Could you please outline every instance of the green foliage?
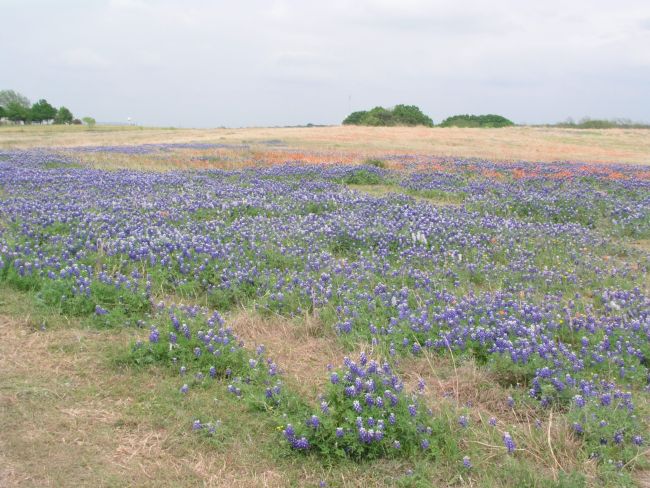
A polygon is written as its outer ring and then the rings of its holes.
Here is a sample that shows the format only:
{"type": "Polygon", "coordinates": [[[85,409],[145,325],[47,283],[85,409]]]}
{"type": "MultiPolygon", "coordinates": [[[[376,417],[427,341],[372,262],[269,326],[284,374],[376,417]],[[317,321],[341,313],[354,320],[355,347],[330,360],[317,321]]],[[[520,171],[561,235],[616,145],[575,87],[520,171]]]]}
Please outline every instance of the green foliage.
{"type": "Polygon", "coordinates": [[[30,102],[28,98],[21,94],[13,90],[0,90],[0,106],[5,107],[12,103],[16,103],[21,106],[27,109],[30,107],[30,102]]]}
{"type": "Polygon", "coordinates": [[[628,119],[592,119],[588,117],[584,117],[578,122],[576,122],[570,118],[563,122],[552,125],[555,127],[585,129],[598,129],[621,128],[650,128],[650,124],[632,121],[628,119]]]}
{"type": "Polygon", "coordinates": [[[611,459],[626,462],[634,458],[639,452],[639,448],[631,441],[635,432],[640,432],[638,416],[634,414],[618,399],[612,394],[612,402],[618,403],[617,408],[606,408],[601,405],[599,399],[587,398],[585,407],[573,406],[567,416],[569,421],[572,425],[575,435],[583,441],[583,448],[587,457],[606,461],[611,459]]]}
{"type": "Polygon", "coordinates": [[[50,120],[54,119],[57,113],[56,109],[44,99],[41,99],[31,107],[31,120],[37,122],[41,122],[50,120]]]}
{"type": "Polygon", "coordinates": [[[89,128],[95,127],[96,121],[93,117],[83,117],[82,120],[89,128]]]}
{"type": "Polygon", "coordinates": [[[27,122],[30,118],[30,108],[26,107],[15,101],[11,101],[5,108],[6,116],[9,120],[16,122],[27,122]]]}
{"type": "Polygon", "coordinates": [[[363,246],[363,242],[347,233],[341,233],[331,240],[330,249],[333,254],[338,257],[343,257],[349,259],[355,259],[357,256],[359,251],[363,246]]]}
{"type": "Polygon", "coordinates": [[[508,119],[502,116],[493,114],[481,115],[455,115],[447,118],[438,126],[443,127],[451,127],[474,128],[497,128],[511,126],[515,124],[508,119]]]}
{"type": "Polygon", "coordinates": [[[351,172],[343,178],[342,182],[349,185],[378,185],[383,183],[384,181],[383,177],[375,172],[365,169],[355,170],[356,171],[351,172]]]}
{"type": "Polygon", "coordinates": [[[121,325],[143,316],[150,311],[151,305],[148,298],[143,294],[137,293],[124,289],[117,289],[113,286],[97,282],[92,284],[88,293],[75,292],[75,285],[69,281],[49,280],[44,282],[39,293],[39,297],[45,304],[54,308],[66,315],[81,317],[93,316],[97,325],[107,326],[121,325]],[[110,311],[105,315],[95,315],[97,305],[110,311]]]}
{"type": "Polygon", "coordinates": [[[384,169],[386,168],[386,164],[383,160],[379,159],[368,158],[364,162],[365,165],[374,166],[378,168],[384,169]]]}
{"type": "Polygon", "coordinates": [[[58,109],[58,110],[54,119],[54,124],[69,124],[73,122],[74,117],[70,110],[63,106],[58,109]]]}
{"type": "Polygon", "coordinates": [[[321,214],[332,211],[336,207],[332,204],[315,202],[311,201],[304,204],[298,211],[298,215],[321,214]]]}
{"type": "Polygon", "coordinates": [[[423,126],[432,127],[433,123],[430,117],[426,116],[417,106],[400,104],[391,109],[378,106],[368,111],[362,111],[354,112],[347,117],[343,122],[344,125],[388,126],[423,126]]]}
{"type": "Polygon", "coordinates": [[[394,107],[393,112],[394,118],[398,121],[398,125],[403,125],[412,126],[423,125],[429,127],[433,127],[433,122],[431,118],[422,113],[420,109],[416,106],[399,104],[394,107]]]}
{"type": "Polygon", "coordinates": [[[343,121],[343,125],[363,125],[362,121],[367,114],[367,111],[355,111],[357,112],[353,112],[343,121]]]}
{"type": "Polygon", "coordinates": [[[335,373],[339,379],[330,383],[321,398],[321,408],[310,417],[317,420],[316,424],[302,418],[289,418],[293,432],[284,430],[288,439],[305,437],[309,441],[310,449],[327,458],[346,458],[366,460],[389,457],[415,457],[424,456],[430,459],[448,459],[457,457],[459,449],[457,439],[445,415],[436,415],[419,403],[419,396],[405,392],[401,385],[396,383],[396,377],[384,373],[378,368],[388,368],[387,364],[369,368],[363,375],[363,383],[377,385],[378,390],[375,394],[351,395],[346,391],[354,387],[356,375],[347,370],[340,370],[335,373]],[[380,433],[381,437],[373,437],[374,432],[380,433]]]}
{"type": "Polygon", "coordinates": [[[6,112],[4,108],[5,107],[0,106],[0,119],[1,119],[5,117],[6,117],[6,112]]]}

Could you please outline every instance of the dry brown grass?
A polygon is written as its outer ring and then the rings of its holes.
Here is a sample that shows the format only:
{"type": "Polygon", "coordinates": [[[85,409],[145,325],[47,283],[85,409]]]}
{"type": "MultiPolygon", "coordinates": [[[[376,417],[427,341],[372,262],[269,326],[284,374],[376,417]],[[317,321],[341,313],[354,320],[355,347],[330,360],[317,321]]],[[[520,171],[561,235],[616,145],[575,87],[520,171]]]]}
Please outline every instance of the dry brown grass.
{"type": "Polygon", "coordinates": [[[501,160],[553,161],[564,160],[650,164],[650,131],[643,129],[609,129],[591,130],[525,127],[493,129],[465,129],[455,128],[441,129],[392,127],[388,128],[341,126],[310,128],[183,129],[165,129],[130,127],[97,127],[91,130],[83,127],[39,126],[15,127],[0,127],[0,148],[14,148],[64,146],[115,145],[179,142],[207,142],[259,146],[268,140],[280,140],[289,148],[322,151],[356,152],[369,156],[394,153],[414,153],[438,156],[473,157],[501,160]]]}
{"type": "Polygon", "coordinates": [[[281,317],[263,317],[245,309],[231,318],[228,323],[250,348],[263,344],[267,350],[268,356],[279,364],[294,388],[311,398],[315,397],[327,379],[326,364],[338,366],[345,353],[333,332],[325,329],[317,317],[309,316],[294,321],[281,317]]]}
{"type": "Polygon", "coordinates": [[[502,418],[509,416],[511,409],[507,408],[505,400],[508,396],[507,390],[499,386],[494,377],[485,369],[481,368],[470,358],[457,363],[448,355],[434,355],[424,351],[424,357],[408,358],[400,360],[400,372],[409,389],[415,389],[420,378],[425,379],[427,395],[435,401],[439,401],[444,398],[450,399],[461,406],[470,404],[477,409],[502,418]]]}
{"type": "MultiPolygon", "coordinates": [[[[597,466],[593,460],[579,461],[580,443],[563,417],[547,412],[541,413],[521,405],[514,410],[507,405],[508,389],[500,386],[494,374],[479,366],[472,360],[466,359],[458,363],[452,355],[432,355],[424,351],[424,357],[406,359],[400,362],[399,369],[409,390],[415,390],[420,379],[424,379],[426,384],[423,397],[437,415],[449,415],[449,410],[444,406],[450,404],[457,408],[470,405],[470,429],[475,430],[477,439],[461,442],[473,444],[484,451],[480,464],[503,462],[504,447],[501,438],[503,431],[509,431],[519,439],[520,455],[527,458],[539,469],[544,471],[547,477],[557,480],[561,471],[580,470],[591,483],[595,482],[597,466]],[[491,416],[499,419],[495,429],[485,428],[491,416]],[[535,424],[538,419],[542,422],[540,426],[535,424]]],[[[459,419],[447,417],[450,423],[455,423],[459,419]]]]}
{"type": "Polygon", "coordinates": [[[53,487],[64,486],[186,486],[286,486],[286,478],[274,471],[263,460],[251,461],[250,450],[254,448],[254,439],[225,453],[193,448],[186,424],[179,429],[155,427],[147,420],[133,413],[143,392],[155,399],[157,382],[151,372],[145,374],[145,383],[141,377],[122,373],[108,366],[103,358],[105,349],[127,344],[131,337],[127,332],[102,332],[72,328],[43,331],[34,328],[28,319],[0,316],[0,448],[0,487],[23,486],[53,487]]]}

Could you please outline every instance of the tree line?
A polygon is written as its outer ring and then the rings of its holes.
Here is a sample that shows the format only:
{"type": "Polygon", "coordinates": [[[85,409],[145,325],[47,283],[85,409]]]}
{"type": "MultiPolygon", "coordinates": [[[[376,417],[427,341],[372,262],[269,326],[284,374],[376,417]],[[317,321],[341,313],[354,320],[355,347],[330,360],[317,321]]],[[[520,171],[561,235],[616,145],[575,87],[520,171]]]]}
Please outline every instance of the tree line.
{"type": "MultiPolygon", "coordinates": [[[[379,106],[367,111],[357,111],[352,113],[342,121],[344,125],[385,126],[416,126],[435,127],[431,118],[423,113],[417,106],[400,104],[390,109],[379,106]]],[[[455,115],[444,120],[439,126],[442,127],[503,127],[515,125],[513,122],[502,116],[493,114],[481,115],[455,115]]]]}
{"type": "Polygon", "coordinates": [[[82,121],[91,127],[95,124],[95,120],[91,117],[85,117],[81,120],[77,119],[67,107],[63,106],[56,108],[45,99],[41,99],[32,105],[27,97],[13,90],[0,90],[0,120],[7,120],[16,123],[39,123],[70,124],[82,124],[82,121]]]}

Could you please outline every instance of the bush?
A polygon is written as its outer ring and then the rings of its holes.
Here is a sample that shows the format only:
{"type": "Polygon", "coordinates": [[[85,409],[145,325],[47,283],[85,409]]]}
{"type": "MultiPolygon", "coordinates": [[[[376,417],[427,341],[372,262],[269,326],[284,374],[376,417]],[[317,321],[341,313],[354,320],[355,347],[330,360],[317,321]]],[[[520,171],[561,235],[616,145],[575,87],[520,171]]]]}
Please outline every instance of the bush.
{"type": "Polygon", "coordinates": [[[378,106],[369,111],[359,111],[351,113],[343,122],[344,125],[386,126],[423,126],[432,127],[433,123],[430,117],[426,116],[417,106],[399,104],[392,109],[388,109],[378,106]]]}
{"type": "Polygon", "coordinates": [[[466,115],[456,115],[446,118],[440,125],[440,127],[452,127],[475,128],[498,128],[516,125],[511,121],[503,116],[493,114],[481,115],[466,115]]]}
{"type": "Polygon", "coordinates": [[[378,168],[385,169],[386,165],[385,161],[378,159],[377,159],[370,158],[365,160],[363,164],[376,167],[378,168]]]}

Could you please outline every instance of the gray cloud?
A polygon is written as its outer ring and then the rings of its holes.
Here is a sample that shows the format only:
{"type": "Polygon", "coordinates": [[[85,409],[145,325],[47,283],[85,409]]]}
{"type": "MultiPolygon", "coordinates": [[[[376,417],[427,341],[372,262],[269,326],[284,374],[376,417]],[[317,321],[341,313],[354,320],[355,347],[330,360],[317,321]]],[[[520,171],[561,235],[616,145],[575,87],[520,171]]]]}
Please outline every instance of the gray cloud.
{"type": "Polygon", "coordinates": [[[0,33],[0,88],[15,88],[33,99],[44,97],[56,104],[69,106],[73,112],[106,121],[123,121],[129,116],[143,124],[193,126],[279,125],[305,123],[339,123],[349,110],[401,103],[418,104],[436,120],[457,112],[500,112],[518,121],[549,122],[586,115],[650,120],[647,92],[650,77],[650,3],[644,0],[603,1],[599,0],[551,1],[536,4],[514,0],[470,1],[381,0],[277,1],[143,0],[0,0],[4,26],[0,33]]]}

